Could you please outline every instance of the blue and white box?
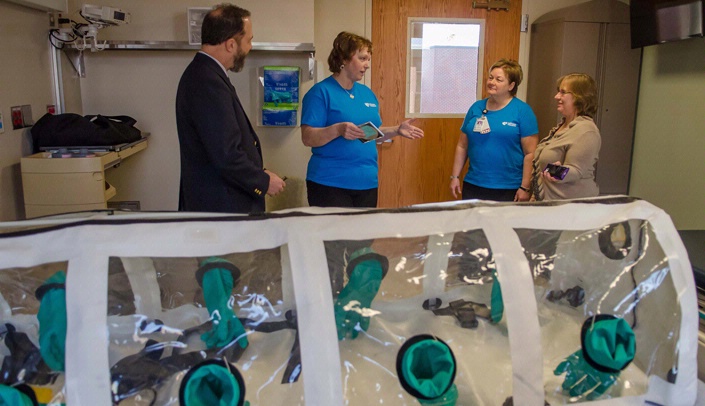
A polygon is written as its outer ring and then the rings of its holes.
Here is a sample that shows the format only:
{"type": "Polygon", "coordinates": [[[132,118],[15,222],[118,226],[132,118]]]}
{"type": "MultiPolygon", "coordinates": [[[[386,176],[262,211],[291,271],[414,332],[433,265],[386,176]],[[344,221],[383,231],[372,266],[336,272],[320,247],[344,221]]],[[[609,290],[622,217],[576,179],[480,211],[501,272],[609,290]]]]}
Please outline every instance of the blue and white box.
{"type": "Polygon", "coordinates": [[[265,103],[262,110],[262,125],[267,126],[297,126],[297,121],[298,103],[265,103]]]}
{"type": "Polygon", "coordinates": [[[264,66],[264,78],[263,82],[264,88],[264,103],[299,103],[299,98],[300,68],[289,66],[264,66]]]}

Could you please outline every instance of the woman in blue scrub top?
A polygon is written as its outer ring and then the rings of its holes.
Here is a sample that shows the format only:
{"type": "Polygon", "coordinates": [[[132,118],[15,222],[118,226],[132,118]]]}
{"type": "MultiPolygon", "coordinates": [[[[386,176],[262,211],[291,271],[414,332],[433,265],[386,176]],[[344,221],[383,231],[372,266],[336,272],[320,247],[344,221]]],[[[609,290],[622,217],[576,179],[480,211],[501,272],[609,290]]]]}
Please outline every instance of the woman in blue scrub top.
{"type": "Polygon", "coordinates": [[[365,38],[348,32],[341,32],[334,41],[332,50],[328,58],[329,70],[334,74],[314,85],[304,96],[302,106],[302,140],[305,145],[312,148],[312,155],[308,164],[306,181],[309,206],[334,207],[376,207],[378,191],[378,158],[376,142],[361,142],[366,134],[357,126],[369,122],[380,128],[383,135],[378,142],[397,136],[413,139],[423,138],[423,131],[411,124],[412,120],[407,120],[395,127],[382,127],[377,98],[370,88],[358,83],[369,68],[373,42],[365,38]]]}
{"type": "Polygon", "coordinates": [[[522,68],[516,61],[501,59],[490,68],[486,87],[488,98],[475,102],[470,108],[463,123],[456,148],[450,186],[453,196],[457,198],[462,193],[462,200],[473,199],[505,201],[528,201],[533,157],[538,141],[538,125],[535,115],[529,105],[516,98],[517,89],[523,78],[522,68]],[[461,188],[459,176],[465,163],[469,158],[469,168],[461,188]]]}

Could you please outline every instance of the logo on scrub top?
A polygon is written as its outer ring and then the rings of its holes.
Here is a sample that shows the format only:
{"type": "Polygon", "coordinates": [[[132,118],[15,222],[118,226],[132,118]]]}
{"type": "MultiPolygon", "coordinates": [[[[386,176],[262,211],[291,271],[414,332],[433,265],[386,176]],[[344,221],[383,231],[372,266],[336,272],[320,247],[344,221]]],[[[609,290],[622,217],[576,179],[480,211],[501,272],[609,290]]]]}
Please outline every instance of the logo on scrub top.
{"type": "Polygon", "coordinates": [[[373,103],[364,103],[366,107],[377,107],[377,105],[373,103]]]}
{"type": "Polygon", "coordinates": [[[501,125],[513,127],[517,127],[517,124],[513,122],[505,122],[507,121],[501,123],[503,124],[501,125]]]}

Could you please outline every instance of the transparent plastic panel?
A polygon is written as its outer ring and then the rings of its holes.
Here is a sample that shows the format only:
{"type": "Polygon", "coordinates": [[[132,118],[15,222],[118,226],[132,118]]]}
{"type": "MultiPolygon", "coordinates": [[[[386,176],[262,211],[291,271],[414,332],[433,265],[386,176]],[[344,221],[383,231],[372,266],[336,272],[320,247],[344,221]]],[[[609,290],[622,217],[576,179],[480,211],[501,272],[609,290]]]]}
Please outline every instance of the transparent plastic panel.
{"type": "Polygon", "coordinates": [[[681,320],[680,307],[666,257],[658,243],[648,221],[631,220],[620,223],[609,224],[598,229],[578,231],[563,231],[516,229],[532,269],[542,336],[546,398],[551,406],[645,394],[648,389],[648,377],[654,375],[671,384],[677,379],[677,348],[681,320]]]}
{"type": "Polygon", "coordinates": [[[464,405],[483,406],[542,405],[593,404],[693,406],[697,396],[697,296],[687,253],[669,216],[648,202],[622,197],[528,205],[469,204],[364,212],[314,208],[305,211],[244,217],[175,213],[136,213],[76,222],[49,219],[0,226],[0,243],[0,396],[22,386],[43,405],[183,405],[185,399],[237,405],[464,405]]]}
{"type": "Polygon", "coordinates": [[[492,254],[491,248],[483,231],[481,230],[474,230],[461,233],[456,233],[452,241],[451,250],[448,257],[448,264],[446,284],[448,287],[459,286],[463,286],[468,284],[475,285],[487,284],[492,282],[492,273],[495,269],[495,264],[492,254]]]}
{"type": "Polygon", "coordinates": [[[0,357],[2,364],[0,371],[0,385],[16,388],[24,393],[28,398],[43,404],[51,403],[56,405],[65,404],[64,386],[65,372],[66,308],[65,282],[68,262],[63,261],[43,264],[26,268],[10,268],[0,270],[0,357]]]}
{"type": "Polygon", "coordinates": [[[141,257],[110,257],[108,304],[109,352],[112,398],[115,405],[178,405],[190,400],[210,404],[217,397],[228,404],[239,405],[249,401],[249,405],[303,404],[303,380],[291,275],[285,247],[206,257],[171,258],[141,257]]]}
{"type": "Polygon", "coordinates": [[[385,238],[361,241],[326,241],[325,246],[334,298],[334,309],[338,334],[345,404],[356,405],[387,404],[434,404],[501,405],[512,393],[512,373],[506,322],[491,322],[493,263],[487,240],[480,229],[468,232],[412,238],[385,238]]]}

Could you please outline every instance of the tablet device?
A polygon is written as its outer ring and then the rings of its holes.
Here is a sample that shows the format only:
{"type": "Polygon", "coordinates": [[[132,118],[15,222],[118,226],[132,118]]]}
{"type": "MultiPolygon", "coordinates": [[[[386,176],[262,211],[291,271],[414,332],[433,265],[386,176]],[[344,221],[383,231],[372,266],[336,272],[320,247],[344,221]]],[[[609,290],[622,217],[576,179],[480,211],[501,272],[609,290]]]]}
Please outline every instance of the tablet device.
{"type": "Polygon", "coordinates": [[[375,140],[384,136],[380,129],[371,122],[367,122],[362,124],[358,126],[365,134],[364,138],[361,138],[360,141],[364,143],[375,140]]]}

